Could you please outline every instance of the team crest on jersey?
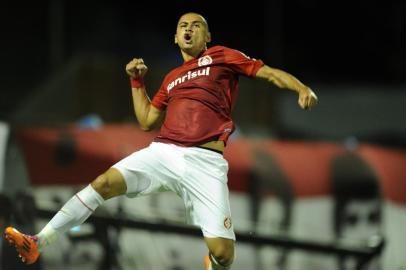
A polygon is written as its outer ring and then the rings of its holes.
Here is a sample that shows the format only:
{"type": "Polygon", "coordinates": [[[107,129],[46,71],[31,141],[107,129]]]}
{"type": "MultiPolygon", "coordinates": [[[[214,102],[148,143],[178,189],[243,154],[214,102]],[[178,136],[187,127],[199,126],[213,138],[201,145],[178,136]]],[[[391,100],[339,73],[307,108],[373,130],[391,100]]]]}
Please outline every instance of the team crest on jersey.
{"type": "Polygon", "coordinates": [[[201,66],[205,66],[211,64],[213,62],[212,58],[208,55],[201,57],[198,59],[198,64],[199,68],[201,66]]]}
{"type": "Polygon", "coordinates": [[[226,229],[230,229],[232,225],[231,217],[226,217],[224,220],[224,226],[226,229]]]}

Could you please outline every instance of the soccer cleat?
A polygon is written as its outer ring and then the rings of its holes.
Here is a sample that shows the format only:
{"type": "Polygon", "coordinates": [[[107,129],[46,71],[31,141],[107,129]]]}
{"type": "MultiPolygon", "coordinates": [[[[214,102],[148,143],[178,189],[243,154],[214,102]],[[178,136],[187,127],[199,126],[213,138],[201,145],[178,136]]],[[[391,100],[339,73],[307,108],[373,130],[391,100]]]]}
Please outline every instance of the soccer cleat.
{"type": "Polygon", "coordinates": [[[7,227],[4,232],[4,236],[10,245],[14,245],[22,261],[27,264],[31,264],[35,262],[38,258],[40,254],[38,248],[37,241],[38,243],[38,238],[35,236],[26,235],[20,232],[12,227],[7,227]]]}
{"type": "Polygon", "coordinates": [[[205,270],[209,270],[210,264],[211,262],[208,254],[207,256],[206,254],[205,259],[205,270]]]}

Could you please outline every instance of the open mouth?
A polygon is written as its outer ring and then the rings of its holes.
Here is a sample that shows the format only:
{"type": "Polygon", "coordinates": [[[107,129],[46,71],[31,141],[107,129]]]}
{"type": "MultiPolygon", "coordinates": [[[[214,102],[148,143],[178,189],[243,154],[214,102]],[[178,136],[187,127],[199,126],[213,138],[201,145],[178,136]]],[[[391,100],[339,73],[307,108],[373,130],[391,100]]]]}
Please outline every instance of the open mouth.
{"type": "Polygon", "coordinates": [[[192,38],[192,36],[190,34],[186,33],[184,34],[184,38],[186,42],[190,42],[192,38]]]}

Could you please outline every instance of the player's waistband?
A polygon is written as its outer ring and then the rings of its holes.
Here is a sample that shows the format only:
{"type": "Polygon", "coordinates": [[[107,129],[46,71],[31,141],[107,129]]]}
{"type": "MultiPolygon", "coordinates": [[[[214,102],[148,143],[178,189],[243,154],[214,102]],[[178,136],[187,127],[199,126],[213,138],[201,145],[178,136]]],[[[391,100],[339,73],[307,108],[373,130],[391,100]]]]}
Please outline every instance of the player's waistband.
{"type": "Polygon", "coordinates": [[[154,142],[173,144],[180,146],[187,147],[197,147],[213,151],[220,154],[223,154],[225,147],[225,142],[221,140],[215,140],[211,141],[198,145],[189,145],[181,143],[178,141],[167,138],[161,136],[157,136],[154,140],[154,142]]]}
{"type": "Polygon", "coordinates": [[[197,146],[196,147],[213,151],[220,154],[223,154],[225,146],[223,141],[211,141],[197,146]]]}

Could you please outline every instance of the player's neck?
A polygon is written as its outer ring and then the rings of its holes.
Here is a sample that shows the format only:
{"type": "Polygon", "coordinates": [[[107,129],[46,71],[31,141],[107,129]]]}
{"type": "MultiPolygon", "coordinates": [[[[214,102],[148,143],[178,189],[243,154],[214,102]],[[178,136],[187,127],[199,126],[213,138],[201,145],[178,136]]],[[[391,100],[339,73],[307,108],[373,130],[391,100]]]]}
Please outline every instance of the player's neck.
{"type": "Polygon", "coordinates": [[[181,51],[182,57],[184,61],[184,62],[188,62],[189,61],[197,58],[200,57],[201,53],[202,55],[206,49],[205,47],[203,50],[196,52],[189,52],[182,50],[181,51]]]}

